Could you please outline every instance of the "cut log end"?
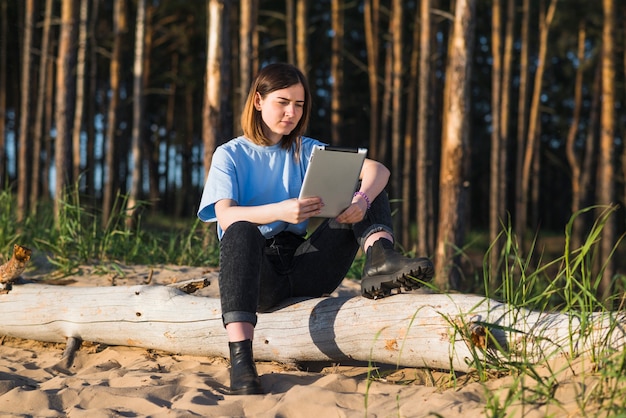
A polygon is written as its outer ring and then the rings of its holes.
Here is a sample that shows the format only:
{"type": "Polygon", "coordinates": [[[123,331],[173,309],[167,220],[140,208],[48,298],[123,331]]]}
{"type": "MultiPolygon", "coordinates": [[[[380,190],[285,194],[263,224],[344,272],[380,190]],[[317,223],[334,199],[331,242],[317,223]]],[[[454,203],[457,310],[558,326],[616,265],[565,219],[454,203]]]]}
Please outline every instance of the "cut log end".
{"type": "Polygon", "coordinates": [[[11,289],[11,285],[22,273],[25,269],[27,263],[30,259],[32,251],[28,248],[15,243],[13,255],[10,260],[4,264],[0,266],[0,293],[7,293],[11,289]]]}

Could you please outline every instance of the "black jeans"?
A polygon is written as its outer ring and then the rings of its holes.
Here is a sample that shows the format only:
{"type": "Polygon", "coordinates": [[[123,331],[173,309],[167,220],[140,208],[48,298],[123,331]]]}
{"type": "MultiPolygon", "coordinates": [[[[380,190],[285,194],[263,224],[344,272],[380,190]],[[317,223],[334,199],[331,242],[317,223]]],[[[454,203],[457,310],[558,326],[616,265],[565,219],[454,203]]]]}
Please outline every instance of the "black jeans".
{"type": "Polygon", "coordinates": [[[233,322],[248,322],[256,325],[258,312],[266,311],[290,297],[319,297],[333,292],[345,277],[359,249],[369,235],[382,231],[392,232],[392,221],[388,197],[383,191],[373,202],[364,219],[356,224],[341,224],[332,219],[326,219],[307,239],[288,232],[281,233],[267,240],[253,223],[243,221],[232,223],[225,232],[220,243],[220,267],[219,286],[224,325],[233,322]]]}

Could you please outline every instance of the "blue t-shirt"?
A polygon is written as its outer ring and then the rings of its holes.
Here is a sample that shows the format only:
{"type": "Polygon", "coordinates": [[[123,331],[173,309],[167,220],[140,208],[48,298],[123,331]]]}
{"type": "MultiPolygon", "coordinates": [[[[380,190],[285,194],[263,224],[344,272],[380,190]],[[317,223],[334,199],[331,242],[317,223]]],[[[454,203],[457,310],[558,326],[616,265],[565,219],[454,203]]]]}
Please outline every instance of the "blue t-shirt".
{"type": "MultiPolygon", "coordinates": [[[[216,222],[215,203],[223,199],[231,199],[241,206],[256,206],[278,202],[288,199],[298,197],[314,145],[326,145],[312,138],[302,137],[300,157],[297,161],[294,157],[295,144],[290,151],[281,148],[280,144],[269,146],[256,145],[241,135],[220,146],[215,150],[199,207],[198,216],[204,222],[216,222]]],[[[302,236],[306,233],[307,221],[297,224],[278,221],[258,227],[266,239],[284,231],[288,231],[302,236]]],[[[218,238],[222,238],[223,232],[218,222],[218,238]]]]}

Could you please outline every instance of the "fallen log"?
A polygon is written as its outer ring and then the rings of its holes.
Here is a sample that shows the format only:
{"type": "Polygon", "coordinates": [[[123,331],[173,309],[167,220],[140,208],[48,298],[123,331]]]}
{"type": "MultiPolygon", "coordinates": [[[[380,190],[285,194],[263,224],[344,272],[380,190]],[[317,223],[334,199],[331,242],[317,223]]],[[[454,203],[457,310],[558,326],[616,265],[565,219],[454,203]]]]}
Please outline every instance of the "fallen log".
{"type": "MultiPolygon", "coordinates": [[[[625,318],[621,313],[564,314],[529,311],[475,295],[406,293],[378,300],[355,297],[331,297],[290,301],[272,312],[260,314],[255,334],[254,348],[256,360],[271,360],[288,363],[310,361],[344,361],[348,359],[405,366],[470,371],[481,362],[526,360],[534,363],[553,356],[574,356],[592,351],[622,350],[626,341],[625,318]]],[[[9,294],[0,295],[0,335],[51,342],[91,341],[111,345],[134,346],[182,354],[228,357],[227,338],[222,324],[219,299],[189,295],[176,288],[156,285],[97,287],[73,287],[36,284],[15,285],[9,294]]]]}

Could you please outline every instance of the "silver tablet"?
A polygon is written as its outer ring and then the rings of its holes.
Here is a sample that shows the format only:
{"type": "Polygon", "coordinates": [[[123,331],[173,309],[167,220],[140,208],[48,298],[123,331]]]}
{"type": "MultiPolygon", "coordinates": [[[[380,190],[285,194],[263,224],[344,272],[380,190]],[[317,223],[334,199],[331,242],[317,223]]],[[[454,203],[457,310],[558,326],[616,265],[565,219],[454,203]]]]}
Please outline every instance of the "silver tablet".
{"type": "Polygon", "coordinates": [[[299,198],[320,196],[324,205],[318,217],[336,217],[351,204],[352,199],[357,187],[362,166],[367,153],[367,149],[361,148],[344,148],[329,146],[316,146],[313,150],[300,193],[299,198]]]}

